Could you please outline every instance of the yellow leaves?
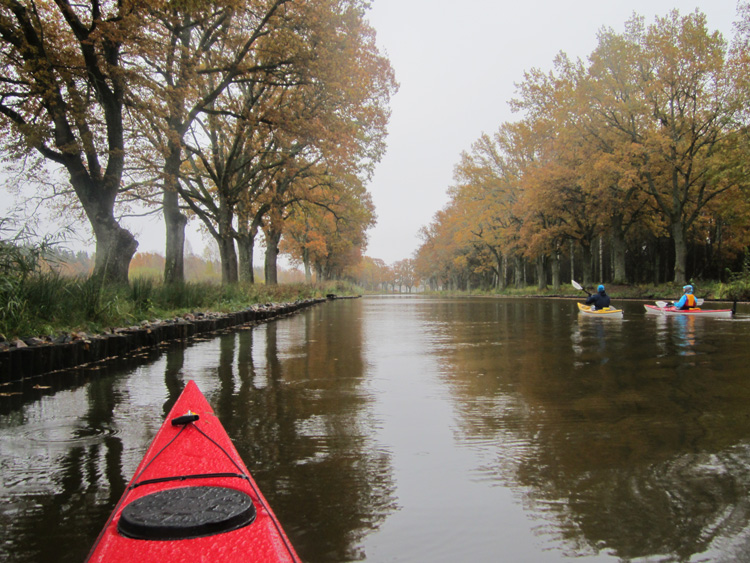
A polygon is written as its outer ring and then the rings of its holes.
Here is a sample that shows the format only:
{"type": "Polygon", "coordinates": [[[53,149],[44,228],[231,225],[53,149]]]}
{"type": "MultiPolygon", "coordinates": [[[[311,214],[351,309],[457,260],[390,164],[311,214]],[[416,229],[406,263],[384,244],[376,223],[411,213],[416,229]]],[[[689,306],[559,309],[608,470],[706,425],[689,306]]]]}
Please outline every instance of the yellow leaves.
{"type": "Polygon", "coordinates": [[[121,2],[83,2],[70,4],[48,1],[20,2],[36,11],[23,23],[6,3],[0,10],[0,18],[20,47],[5,40],[4,75],[8,89],[19,93],[4,96],[3,138],[21,153],[30,145],[41,150],[80,154],[81,168],[88,167],[92,177],[108,167],[105,159],[126,157],[125,168],[134,175],[132,194],[144,196],[164,185],[177,185],[194,212],[217,223],[218,208],[232,215],[240,205],[247,219],[268,205],[267,216],[255,223],[286,220],[289,207],[305,202],[326,210],[317,221],[321,236],[307,246],[321,255],[335,233],[346,242],[335,241],[345,249],[364,242],[366,229],[374,220],[374,209],[362,183],[383,153],[390,97],[397,87],[390,63],[377,49],[374,31],[364,17],[368,2],[357,0],[320,0],[315,2],[223,0],[125,0],[121,2]],[[119,118],[124,99],[127,112],[114,129],[106,131],[107,119],[119,118]],[[125,128],[127,145],[107,146],[125,128]],[[15,111],[18,117],[11,128],[7,116],[15,111]],[[348,218],[349,231],[344,233],[343,221],[331,217],[348,218]],[[102,108],[103,99],[113,99],[113,105],[102,108]],[[86,68],[91,59],[99,64],[86,68]]]}
{"type": "Polygon", "coordinates": [[[495,136],[483,135],[460,157],[449,192],[450,202],[425,232],[425,244],[420,251],[438,260],[439,248],[451,255],[452,266],[468,267],[469,245],[484,244],[501,252],[515,252],[522,244],[530,257],[551,252],[567,240],[576,240],[587,247],[595,237],[611,235],[624,239],[626,233],[613,230],[631,228],[661,236],[665,225],[713,224],[705,218],[730,217],[727,207],[710,204],[725,200],[725,194],[736,194],[744,160],[739,154],[733,129],[746,121],[743,107],[750,91],[747,68],[750,57],[750,8],[746,8],[738,28],[742,34],[730,53],[720,33],[708,31],[705,15],[698,11],[682,16],[675,10],[646,27],[643,18],[634,15],[621,34],[608,29],[600,32],[598,46],[586,62],[569,60],[563,53],[555,59],[553,72],[532,69],[525,74],[511,107],[523,112],[520,122],[502,125],[495,136]]]}

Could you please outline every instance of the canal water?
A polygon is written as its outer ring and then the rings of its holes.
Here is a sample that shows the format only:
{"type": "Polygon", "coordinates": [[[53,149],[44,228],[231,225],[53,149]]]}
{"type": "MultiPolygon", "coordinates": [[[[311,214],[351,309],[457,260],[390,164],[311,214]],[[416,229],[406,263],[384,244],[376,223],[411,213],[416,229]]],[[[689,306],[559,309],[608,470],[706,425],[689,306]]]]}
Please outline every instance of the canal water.
{"type": "Polygon", "coordinates": [[[750,560],[750,314],[730,320],[667,318],[645,315],[642,303],[626,302],[623,320],[581,317],[573,300],[550,299],[429,298],[412,296],[337,300],[270,323],[187,344],[165,346],[119,362],[0,387],[0,560],[12,562],[82,562],[166,414],[187,380],[194,379],[216,411],[301,556],[307,562],[679,561],[683,562],[750,560]]]}

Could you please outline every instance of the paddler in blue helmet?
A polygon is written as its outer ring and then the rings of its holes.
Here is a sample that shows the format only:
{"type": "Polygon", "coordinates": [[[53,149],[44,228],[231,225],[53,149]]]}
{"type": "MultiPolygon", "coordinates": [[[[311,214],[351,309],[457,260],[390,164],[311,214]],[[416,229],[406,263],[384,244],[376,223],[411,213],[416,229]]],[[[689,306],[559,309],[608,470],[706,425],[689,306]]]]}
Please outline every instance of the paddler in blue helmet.
{"type": "Polygon", "coordinates": [[[598,310],[610,306],[610,297],[606,293],[604,285],[600,284],[597,288],[597,293],[589,295],[585,302],[586,305],[590,305],[592,310],[598,310]]]}
{"type": "Polygon", "coordinates": [[[698,307],[697,301],[693,293],[693,286],[688,284],[688,285],[683,286],[683,293],[682,297],[678,301],[674,303],[674,307],[677,309],[685,310],[698,307]]]}

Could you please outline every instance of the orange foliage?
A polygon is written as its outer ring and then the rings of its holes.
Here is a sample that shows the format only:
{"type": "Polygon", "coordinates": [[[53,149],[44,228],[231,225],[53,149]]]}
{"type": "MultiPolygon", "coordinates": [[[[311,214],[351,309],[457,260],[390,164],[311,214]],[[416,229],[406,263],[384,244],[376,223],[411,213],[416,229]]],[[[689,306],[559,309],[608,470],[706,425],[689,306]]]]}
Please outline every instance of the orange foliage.
{"type": "Polygon", "coordinates": [[[706,248],[705,254],[713,259],[734,258],[750,241],[747,228],[750,206],[739,190],[749,188],[744,167],[748,147],[739,132],[750,84],[746,70],[750,55],[750,7],[744,8],[737,30],[740,36],[730,52],[719,34],[708,32],[705,16],[697,11],[682,17],[676,10],[647,27],[637,15],[627,22],[624,34],[605,29],[587,63],[569,60],[563,52],[555,59],[553,72],[527,71],[511,106],[524,114],[519,122],[502,124],[494,136],[483,135],[460,160],[455,170],[455,183],[449,190],[450,202],[422,232],[423,242],[417,254],[417,270],[439,284],[462,285],[464,277],[494,270],[499,277],[508,258],[523,269],[523,259],[553,259],[559,265],[560,258],[575,248],[582,249],[584,277],[590,276],[593,243],[607,240],[611,246],[612,278],[626,282],[626,253],[639,254],[667,233],[672,236],[675,250],[675,281],[685,281],[688,244],[706,248]]]}

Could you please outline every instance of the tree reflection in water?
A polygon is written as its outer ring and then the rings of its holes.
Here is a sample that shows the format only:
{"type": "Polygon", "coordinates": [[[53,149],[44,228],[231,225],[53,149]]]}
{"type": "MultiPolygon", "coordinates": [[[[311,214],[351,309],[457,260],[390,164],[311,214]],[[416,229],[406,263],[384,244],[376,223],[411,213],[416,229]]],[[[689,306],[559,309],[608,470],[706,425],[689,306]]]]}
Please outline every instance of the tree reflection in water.
{"type": "Polygon", "coordinates": [[[359,326],[319,308],[289,322],[274,322],[222,338],[216,376],[221,384],[209,398],[247,464],[304,561],[351,561],[363,558],[357,547],[362,537],[377,527],[394,507],[393,486],[388,455],[370,439],[368,397],[361,389],[363,372],[359,326]]]}
{"type": "Polygon", "coordinates": [[[0,509],[0,560],[39,563],[83,560],[163,419],[188,380],[195,379],[219,417],[304,561],[349,561],[363,558],[358,546],[362,536],[376,528],[394,507],[392,478],[388,455],[369,436],[369,398],[361,391],[362,364],[359,328],[343,318],[330,317],[323,308],[313,308],[300,315],[211,339],[197,339],[191,346],[177,345],[91,371],[89,375],[57,374],[43,381],[50,384],[49,397],[27,386],[19,396],[7,397],[0,413],[0,464],[5,502],[0,509]]]}
{"type": "MultiPolygon", "coordinates": [[[[750,547],[750,419],[747,409],[750,393],[742,350],[731,346],[743,335],[709,319],[647,319],[642,315],[616,324],[597,319],[569,323],[567,345],[562,324],[554,321],[554,307],[538,307],[525,313],[525,319],[501,303],[494,312],[496,339],[506,345],[467,349],[447,343],[441,349],[442,358],[451,362],[451,380],[464,434],[477,447],[496,443],[495,461],[482,469],[486,474],[519,491],[530,514],[542,521],[536,531],[554,545],[561,541],[569,557],[608,553],[620,559],[655,558],[661,561],[687,561],[700,554],[714,560],[732,560],[750,547]],[[477,364],[487,377],[476,378],[477,364]]],[[[465,324],[450,321],[454,342],[466,342],[465,324]]],[[[488,313],[469,307],[465,314],[475,319],[488,313]]]]}

